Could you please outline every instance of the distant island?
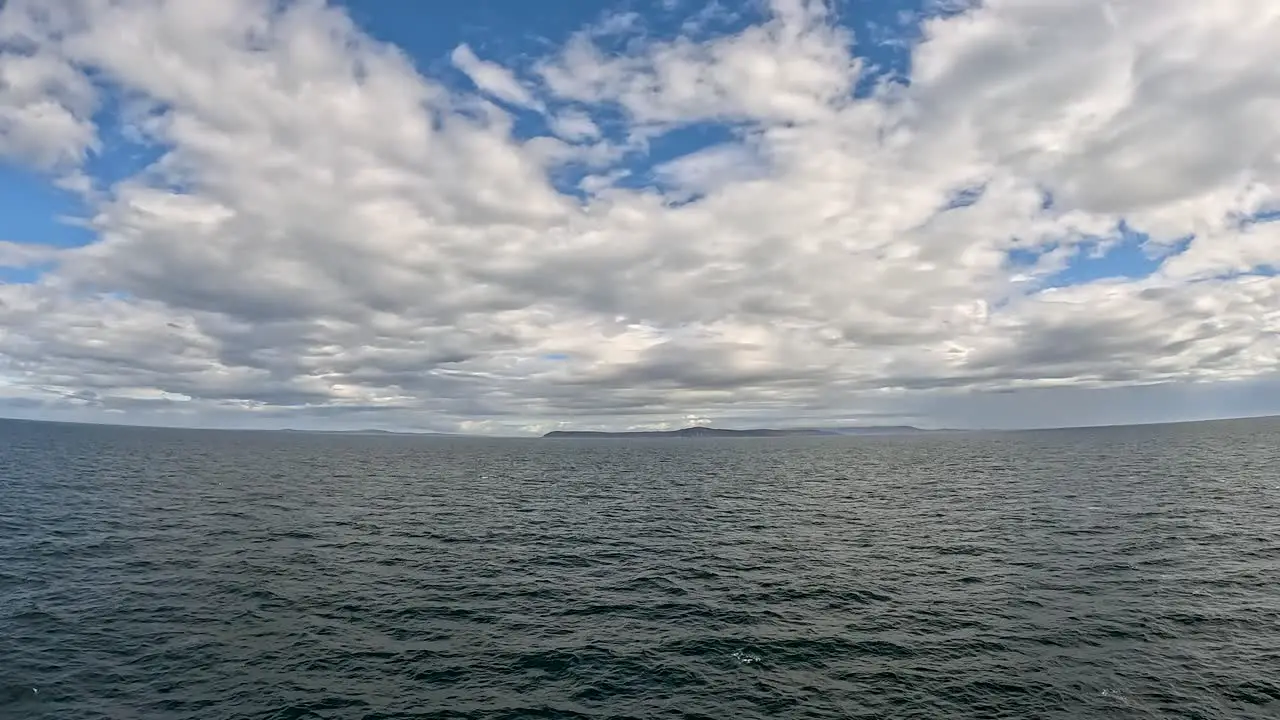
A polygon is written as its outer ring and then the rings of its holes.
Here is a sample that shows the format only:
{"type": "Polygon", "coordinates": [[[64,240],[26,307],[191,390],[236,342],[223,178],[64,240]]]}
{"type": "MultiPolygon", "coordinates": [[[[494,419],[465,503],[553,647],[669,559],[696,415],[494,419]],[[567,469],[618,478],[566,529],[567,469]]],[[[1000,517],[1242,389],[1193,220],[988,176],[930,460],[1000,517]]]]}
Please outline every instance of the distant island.
{"type": "Polygon", "coordinates": [[[857,426],[826,428],[801,428],[779,429],[767,428],[738,430],[714,428],[702,426],[694,426],[677,430],[665,431],[624,431],[618,432],[596,431],[554,431],[543,434],[543,438],[678,438],[705,437],[787,437],[832,436],[895,435],[918,433],[939,432],[934,430],[927,430],[911,426],[857,426]]]}
{"type": "Polygon", "coordinates": [[[384,435],[409,436],[454,437],[453,433],[424,432],[408,431],[396,431],[380,429],[329,430],[319,430],[286,428],[278,431],[288,433],[343,435],[384,435]]]}

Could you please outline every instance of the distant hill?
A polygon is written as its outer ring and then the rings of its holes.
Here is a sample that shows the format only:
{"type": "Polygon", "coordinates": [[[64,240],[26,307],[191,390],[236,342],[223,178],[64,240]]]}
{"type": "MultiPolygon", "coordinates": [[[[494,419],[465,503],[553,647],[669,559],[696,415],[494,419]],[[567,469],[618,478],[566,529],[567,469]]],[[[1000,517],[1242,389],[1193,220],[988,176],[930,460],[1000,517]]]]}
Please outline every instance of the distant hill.
{"type": "Polygon", "coordinates": [[[368,435],[421,436],[452,436],[452,434],[446,433],[422,432],[405,432],[376,429],[334,430],[285,429],[280,432],[311,434],[346,435],[368,435]]]}
{"type": "Polygon", "coordinates": [[[829,428],[814,428],[824,434],[847,435],[888,435],[919,433],[944,432],[955,432],[951,430],[925,429],[907,425],[899,425],[895,426],[849,426],[829,428]]]}
{"type": "Polygon", "coordinates": [[[630,431],[614,432],[592,431],[554,431],[544,434],[544,438],[677,438],[704,437],[789,437],[822,436],[886,435],[932,432],[911,426],[856,426],[825,428],[803,428],[775,429],[769,428],[737,430],[696,426],[670,431],[630,431]]]}

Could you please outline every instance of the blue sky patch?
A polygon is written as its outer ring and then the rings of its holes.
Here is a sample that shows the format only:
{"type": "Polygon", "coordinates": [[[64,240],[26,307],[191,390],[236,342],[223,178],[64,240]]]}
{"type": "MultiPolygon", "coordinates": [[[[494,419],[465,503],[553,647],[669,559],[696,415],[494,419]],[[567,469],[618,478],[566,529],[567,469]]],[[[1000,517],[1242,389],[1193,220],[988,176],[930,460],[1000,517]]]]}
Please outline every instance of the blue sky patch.
{"type": "Polygon", "coordinates": [[[1280,221],[1280,210],[1263,212],[1244,218],[1239,222],[1242,228],[1248,227],[1253,225],[1264,224],[1280,221]]]}
{"type": "Polygon", "coordinates": [[[23,284],[35,282],[40,278],[43,273],[48,271],[52,266],[46,264],[31,267],[15,268],[0,266],[0,283],[9,284],[23,284]]]}
{"type": "MultiPolygon", "coordinates": [[[[1147,234],[1133,230],[1126,222],[1120,222],[1114,236],[1088,238],[1074,246],[1065,266],[1060,270],[1040,280],[1037,286],[1043,288],[1066,287],[1110,279],[1139,280],[1153,275],[1169,257],[1185,251],[1193,238],[1189,237],[1167,246],[1157,247],[1148,244],[1150,238],[1147,234]]],[[[1037,248],[1015,248],[1006,254],[1009,268],[1026,270],[1034,267],[1047,254],[1058,250],[1061,246],[1057,242],[1037,248]]]]}
{"type": "Polygon", "coordinates": [[[57,187],[46,176],[8,164],[0,163],[0,196],[3,200],[3,208],[0,212],[0,240],[13,242],[43,244],[59,247],[76,247],[93,241],[93,233],[68,221],[84,217],[85,210],[78,195],[57,187]]]}

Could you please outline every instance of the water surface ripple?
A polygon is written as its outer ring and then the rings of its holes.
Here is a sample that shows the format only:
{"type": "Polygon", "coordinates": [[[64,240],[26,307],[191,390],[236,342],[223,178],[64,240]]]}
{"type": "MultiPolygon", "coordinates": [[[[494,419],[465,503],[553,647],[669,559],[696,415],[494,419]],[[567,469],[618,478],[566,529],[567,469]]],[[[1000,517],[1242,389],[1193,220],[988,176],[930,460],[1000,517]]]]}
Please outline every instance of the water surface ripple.
{"type": "Polygon", "coordinates": [[[1280,718],[1280,423],[1249,421],[1123,429],[869,439],[499,441],[153,430],[0,422],[0,718],[136,718],[149,720],[234,718],[1280,718]]]}

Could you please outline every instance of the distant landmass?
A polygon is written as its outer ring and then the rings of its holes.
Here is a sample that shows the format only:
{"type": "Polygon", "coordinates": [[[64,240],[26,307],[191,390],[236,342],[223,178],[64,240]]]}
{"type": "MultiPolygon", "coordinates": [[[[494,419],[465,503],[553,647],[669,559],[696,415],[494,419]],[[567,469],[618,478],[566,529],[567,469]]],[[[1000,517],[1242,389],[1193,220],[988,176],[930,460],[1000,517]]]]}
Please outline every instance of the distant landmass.
{"type": "Polygon", "coordinates": [[[378,429],[332,430],[290,429],[281,430],[281,432],[294,433],[317,434],[344,435],[399,435],[422,436],[454,436],[449,433],[425,432],[397,431],[378,429]]]}
{"type": "Polygon", "coordinates": [[[822,428],[791,428],[779,429],[769,428],[734,430],[697,426],[669,431],[627,431],[617,432],[595,431],[554,431],[543,434],[543,438],[678,438],[701,437],[794,437],[817,436],[895,435],[917,433],[940,432],[902,425],[904,426],[857,426],[822,428]]]}

